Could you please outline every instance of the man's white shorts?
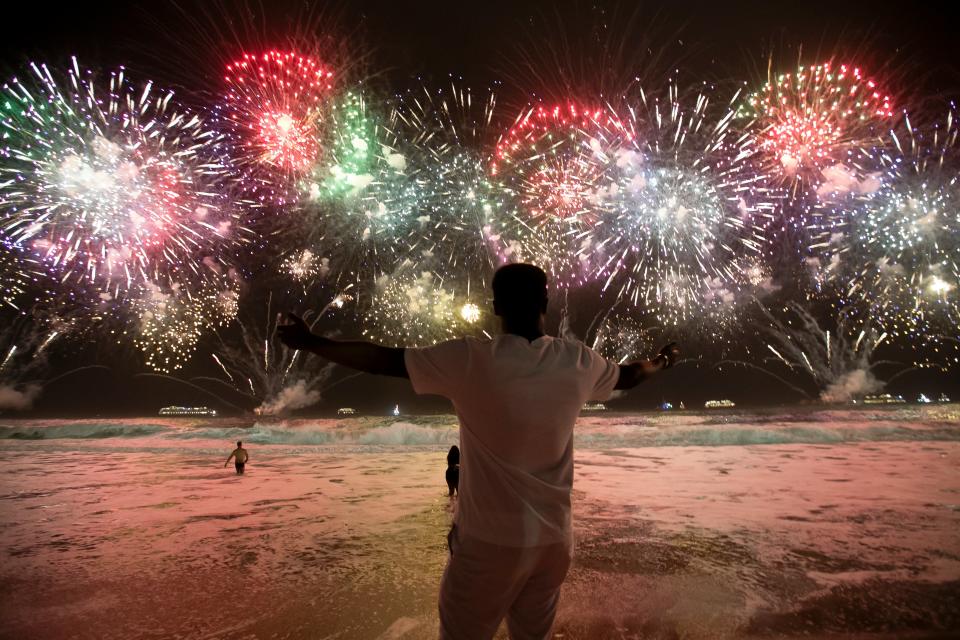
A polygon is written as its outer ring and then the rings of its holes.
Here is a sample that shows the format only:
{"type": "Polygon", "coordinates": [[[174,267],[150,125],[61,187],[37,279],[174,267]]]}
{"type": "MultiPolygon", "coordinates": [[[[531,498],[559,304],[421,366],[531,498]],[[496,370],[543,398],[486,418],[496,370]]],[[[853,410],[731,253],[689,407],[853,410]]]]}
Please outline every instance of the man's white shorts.
{"type": "Polygon", "coordinates": [[[441,583],[439,601],[440,633],[441,640],[488,640],[494,636],[502,619],[506,617],[511,640],[541,640],[549,637],[558,605],[560,589],[571,563],[570,547],[565,544],[523,548],[499,546],[454,533],[450,537],[451,553],[441,583]]]}

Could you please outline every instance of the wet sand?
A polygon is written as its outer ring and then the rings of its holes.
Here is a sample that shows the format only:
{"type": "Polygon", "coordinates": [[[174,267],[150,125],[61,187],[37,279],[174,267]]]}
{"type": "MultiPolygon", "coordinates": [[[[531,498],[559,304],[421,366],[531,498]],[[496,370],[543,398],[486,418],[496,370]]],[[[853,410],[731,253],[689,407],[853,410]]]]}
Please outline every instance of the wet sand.
{"type": "MultiPolygon", "coordinates": [[[[452,510],[443,481],[446,445],[417,445],[393,448],[253,446],[246,476],[221,468],[231,444],[197,440],[176,448],[125,441],[7,441],[0,443],[0,638],[427,638],[436,637],[436,591],[446,557],[445,536],[452,510]]],[[[555,634],[564,638],[946,638],[960,635],[960,441],[898,441],[849,443],[595,448],[578,451],[574,501],[577,554],[563,593],[555,634]]]]}

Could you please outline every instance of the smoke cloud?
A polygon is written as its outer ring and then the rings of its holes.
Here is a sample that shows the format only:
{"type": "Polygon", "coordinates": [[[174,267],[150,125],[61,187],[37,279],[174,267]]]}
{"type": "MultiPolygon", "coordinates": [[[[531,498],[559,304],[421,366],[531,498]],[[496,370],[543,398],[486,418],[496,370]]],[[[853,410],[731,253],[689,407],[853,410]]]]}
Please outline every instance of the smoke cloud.
{"type": "Polygon", "coordinates": [[[821,400],[830,403],[845,403],[869,393],[875,393],[883,388],[884,383],[877,379],[868,369],[857,369],[844,374],[826,388],[821,394],[821,400]]]}
{"type": "Polygon", "coordinates": [[[370,174],[351,174],[346,177],[346,182],[350,187],[349,196],[356,196],[374,181],[374,176],[370,174]]]}
{"type": "Polygon", "coordinates": [[[862,179],[851,169],[842,164],[837,164],[824,168],[821,173],[824,180],[817,188],[817,196],[821,199],[828,200],[832,197],[842,196],[850,193],[869,194],[874,193],[882,186],[878,174],[872,173],[867,175],[862,179]]]}
{"type": "Polygon", "coordinates": [[[398,173],[403,173],[407,166],[407,161],[404,155],[393,151],[389,147],[381,145],[383,156],[387,164],[398,173]]]}
{"type": "Polygon", "coordinates": [[[10,385],[0,385],[0,410],[6,410],[21,411],[31,409],[34,402],[40,395],[42,388],[38,385],[29,385],[20,390],[10,385]]]}
{"type": "Polygon", "coordinates": [[[298,380],[291,385],[283,389],[271,399],[266,400],[258,409],[259,413],[267,415],[277,415],[303,408],[314,404],[320,400],[322,394],[317,390],[309,389],[306,380],[298,380]]]}

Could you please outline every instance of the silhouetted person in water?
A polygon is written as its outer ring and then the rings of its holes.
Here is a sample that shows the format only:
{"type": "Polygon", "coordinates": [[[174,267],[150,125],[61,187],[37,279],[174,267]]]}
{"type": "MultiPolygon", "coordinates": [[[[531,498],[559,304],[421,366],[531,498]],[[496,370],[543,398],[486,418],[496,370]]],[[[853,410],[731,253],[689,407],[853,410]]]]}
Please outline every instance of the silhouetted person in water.
{"type": "Polygon", "coordinates": [[[451,498],[458,490],[459,485],[460,461],[460,450],[456,445],[452,445],[447,455],[447,468],[445,473],[445,477],[449,492],[448,494],[451,498]]]}
{"type": "Polygon", "coordinates": [[[463,487],[450,536],[451,553],[440,586],[439,609],[441,639],[491,639],[505,616],[511,638],[549,638],[561,588],[572,556],[571,493],[573,478],[573,426],[585,401],[607,401],[615,389],[630,389],[659,370],[670,367],[679,353],[674,344],[666,345],[655,358],[623,365],[607,360],[578,340],[555,338],[544,334],[544,318],[547,307],[547,277],[541,269],[524,263],[500,267],[492,281],[494,313],[501,318],[502,334],[492,339],[462,338],[423,348],[390,348],[363,342],[336,341],[314,335],[300,318],[290,315],[291,324],[278,328],[279,337],[289,348],[307,350],[345,366],[371,373],[409,378],[416,393],[443,395],[452,401],[459,419],[463,466],[459,477],[463,487]]]}
{"type": "Polygon", "coordinates": [[[237,441],[237,447],[230,455],[224,465],[225,468],[229,463],[231,459],[235,459],[235,468],[238,475],[244,474],[245,466],[246,463],[249,459],[248,451],[242,447],[242,441],[237,441]]]}

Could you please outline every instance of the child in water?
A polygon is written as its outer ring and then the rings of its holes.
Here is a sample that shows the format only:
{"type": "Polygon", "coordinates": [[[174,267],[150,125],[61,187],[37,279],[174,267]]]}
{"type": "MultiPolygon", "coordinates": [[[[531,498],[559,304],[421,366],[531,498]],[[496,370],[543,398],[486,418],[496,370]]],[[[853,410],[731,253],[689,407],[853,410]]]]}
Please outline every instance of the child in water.
{"type": "Polygon", "coordinates": [[[460,452],[457,446],[453,445],[450,449],[447,455],[447,462],[448,466],[446,471],[445,476],[449,491],[448,495],[451,497],[458,492],[459,478],[459,470],[460,452]]]}

